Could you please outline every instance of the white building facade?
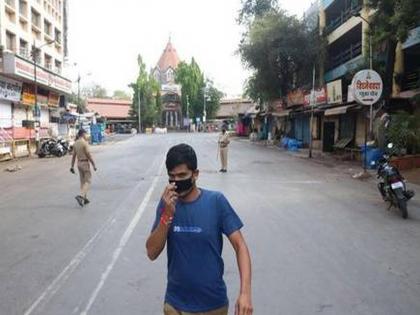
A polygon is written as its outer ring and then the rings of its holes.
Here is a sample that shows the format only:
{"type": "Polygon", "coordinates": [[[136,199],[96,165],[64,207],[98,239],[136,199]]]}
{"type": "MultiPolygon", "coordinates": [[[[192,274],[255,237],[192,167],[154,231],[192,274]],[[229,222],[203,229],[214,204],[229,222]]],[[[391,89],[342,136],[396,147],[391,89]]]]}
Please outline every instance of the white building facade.
{"type": "Polygon", "coordinates": [[[64,62],[67,56],[67,0],[0,0],[0,7],[0,107],[0,134],[5,138],[30,141],[38,137],[38,130],[40,137],[46,136],[53,119],[60,105],[64,105],[64,96],[71,93],[72,82],[62,74],[64,62]]]}

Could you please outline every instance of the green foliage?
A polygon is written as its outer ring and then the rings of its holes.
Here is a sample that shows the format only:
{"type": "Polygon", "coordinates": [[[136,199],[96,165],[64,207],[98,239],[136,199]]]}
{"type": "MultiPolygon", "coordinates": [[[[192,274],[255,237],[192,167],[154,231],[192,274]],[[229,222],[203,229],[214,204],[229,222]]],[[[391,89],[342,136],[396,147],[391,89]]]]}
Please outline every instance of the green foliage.
{"type": "Polygon", "coordinates": [[[405,150],[410,153],[415,153],[420,152],[420,113],[413,115],[406,112],[399,112],[391,116],[391,122],[389,126],[386,131],[386,136],[389,142],[392,142],[398,151],[405,150]]]}
{"type": "Polygon", "coordinates": [[[100,85],[95,83],[91,84],[82,88],[81,95],[86,98],[108,98],[108,94],[106,89],[100,85]]]}
{"type": "Polygon", "coordinates": [[[216,89],[211,81],[205,81],[204,75],[193,57],[190,63],[182,62],[179,64],[175,74],[175,79],[176,83],[181,85],[181,90],[182,94],[181,98],[182,110],[185,117],[188,109],[189,118],[202,117],[204,113],[204,102],[206,102],[206,112],[208,118],[213,118],[219,106],[221,98],[224,94],[216,89]]]}
{"type": "Polygon", "coordinates": [[[270,12],[276,12],[278,0],[242,0],[242,7],[239,13],[238,22],[240,24],[246,24],[250,23],[253,19],[261,17],[270,12]]]}
{"type": "Polygon", "coordinates": [[[151,127],[159,122],[160,110],[161,112],[160,103],[160,88],[159,84],[152,75],[147,73],[145,64],[140,54],[138,57],[139,72],[138,77],[136,82],[129,85],[133,90],[133,103],[130,112],[130,116],[138,120],[138,115],[139,101],[140,99],[140,116],[143,129],[146,127],[151,127]]]}
{"type": "Polygon", "coordinates": [[[239,52],[245,65],[255,72],[249,79],[246,88],[247,95],[256,101],[262,102],[285,96],[291,89],[311,84],[312,78],[312,71],[314,64],[318,63],[320,58],[325,58],[325,54],[320,54],[322,41],[320,40],[318,31],[308,29],[305,22],[287,14],[286,12],[280,10],[275,12],[270,12],[261,17],[257,17],[250,25],[239,46],[239,52]]]}
{"type": "Polygon", "coordinates": [[[115,90],[113,94],[112,98],[118,100],[131,100],[131,95],[125,91],[121,90],[115,90]]]}
{"type": "Polygon", "coordinates": [[[368,7],[375,10],[371,18],[371,22],[373,27],[373,34],[378,42],[382,42],[386,40],[397,41],[403,42],[407,40],[410,29],[412,29],[414,25],[418,24],[420,19],[420,1],[416,0],[367,0],[368,7]]]}
{"type": "Polygon", "coordinates": [[[410,30],[420,22],[420,0],[368,0],[367,6],[374,11],[370,19],[370,23],[372,27],[371,32],[375,49],[375,51],[384,51],[385,59],[375,64],[375,69],[379,71],[384,80],[384,98],[388,100],[391,95],[394,76],[395,50],[398,42],[403,42],[407,40],[410,30]]]}
{"type": "Polygon", "coordinates": [[[76,93],[72,92],[68,97],[68,102],[74,104],[76,104],[78,107],[78,112],[82,112],[82,113],[87,111],[86,106],[86,101],[85,96],[84,98],[82,94],[79,99],[78,95],[76,93]]]}
{"type": "Polygon", "coordinates": [[[215,118],[216,114],[220,107],[220,102],[222,98],[225,94],[219,90],[215,87],[213,86],[213,82],[208,80],[206,86],[205,93],[206,103],[206,107],[207,119],[211,119],[215,118]]]}

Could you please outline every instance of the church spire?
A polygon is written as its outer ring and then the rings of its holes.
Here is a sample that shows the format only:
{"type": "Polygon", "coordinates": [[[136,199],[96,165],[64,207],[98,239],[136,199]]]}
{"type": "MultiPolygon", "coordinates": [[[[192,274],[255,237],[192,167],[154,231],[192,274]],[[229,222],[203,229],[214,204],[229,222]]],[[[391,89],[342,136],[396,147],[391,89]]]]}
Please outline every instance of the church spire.
{"type": "Polygon", "coordinates": [[[166,72],[169,68],[176,69],[180,61],[179,57],[176,50],[173,46],[172,41],[172,37],[170,34],[168,42],[165,49],[164,50],[163,54],[161,56],[157,65],[159,67],[160,71],[166,72]]]}

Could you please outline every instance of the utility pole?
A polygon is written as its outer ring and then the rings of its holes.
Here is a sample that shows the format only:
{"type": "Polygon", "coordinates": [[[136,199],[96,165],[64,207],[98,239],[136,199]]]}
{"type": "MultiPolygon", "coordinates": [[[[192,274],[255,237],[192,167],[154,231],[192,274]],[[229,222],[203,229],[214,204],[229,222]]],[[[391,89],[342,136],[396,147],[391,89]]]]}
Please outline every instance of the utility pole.
{"type": "Polygon", "coordinates": [[[38,106],[37,77],[37,51],[35,39],[34,41],[32,50],[32,54],[34,66],[34,100],[35,102],[34,107],[35,129],[36,152],[38,153],[40,148],[40,134],[39,136],[40,128],[40,109],[38,106]]]}
{"type": "MultiPolygon", "coordinates": [[[[373,70],[373,60],[372,41],[372,25],[370,21],[369,21],[360,14],[360,12],[355,12],[354,11],[353,16],[361,18],[369,27],[369,62],[370,70],[373,70]]],[[[373,104],[371,104],[370,107],[370,112],[369,131],[369,136],[370,140],[373,140],[373,104]]]]}
{"type": "Polygon", "coordinates": [[[206,114],[207,116],[206,109],[206,86],[204,86],[203,91],[203,105],[204,103],[203,108],[203,128],[205,132],[206,126],[206,114]]]}
{"type": "Polygon", "coordinates": [[[140,135],[141,131],[141,102],[140,91],[140,87],[138,87],[138,124],[139,128],[138,132],[140,135]]]}
{"type": "Polygon", "coordinates": [[[190,132],[191,129],[189,115],[189,97],[187,94],[186,99],[187,97],[187,110],[186,114],[188,122],[188,131],[190,132]]]}
{"type": "Polygon", "coordinates": [[[315,77],[316,73],[315,68],[315,64],[313,67],[313,81],[311,94],[310,101],[311,110],[310,127],[310,135],[309,152],[309,156],[310,160],[312,158],[313,138],[312,132],[313,128],[314,107],[315,103],[315,77]]]}

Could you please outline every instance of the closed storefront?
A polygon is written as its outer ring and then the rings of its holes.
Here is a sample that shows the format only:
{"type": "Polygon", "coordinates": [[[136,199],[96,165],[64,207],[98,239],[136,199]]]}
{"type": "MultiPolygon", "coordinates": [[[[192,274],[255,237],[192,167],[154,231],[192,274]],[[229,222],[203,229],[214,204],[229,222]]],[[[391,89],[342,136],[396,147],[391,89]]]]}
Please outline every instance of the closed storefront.
{"type": "Polygon", "coordinates": [[[12,109],[11,102],[10,102],[3,100],[0,99],[0,127],[3,128],[8,128],[12,127],[12,109]]]}
{"type": "Polygon", "coordinates": [[[48,108],[46,108],[42,107],[40,113],[41,113],[40,120],[41,128],[48,128],[49,126],[49,112],[48,108]]]}
{"type": "Polygon", "coordinates": [[[339,139],[352,139],[352,143],[354,141],[356,128],[356,117],[357,117],[355,112],[351,112],[340,116],[339,133],[339,139]]]}
{"type": "Polygon", "coordinates": [[[20,101],[22,85],[19,82],[0,76],[0,128],[11,128],[13,125],[13,107],[12,103],[15,103],[20,101]]]}
{"type": "Polygon", "coordinates": [[[29,111],[27,114],[27,109],[25,106],[21,105],[15,105],[13,111],[13,126],[17,128],[21,128],[22,126],[22,121],[27,120],[29,120],[28,113],[29,115],[29,111]]]}
{"type": "Polygon", "coordinates": [[[292,123],[292,134],[295,139],[303,142],[303,145],[308,145],[310,140],[310,117],[306,115],[301,115],[303,116],[298,116],[293,118],[292,123]]]}

